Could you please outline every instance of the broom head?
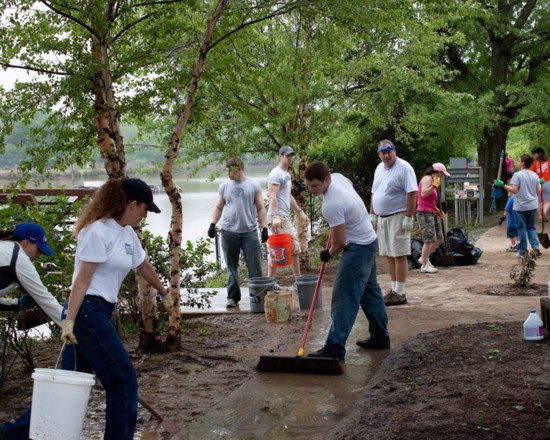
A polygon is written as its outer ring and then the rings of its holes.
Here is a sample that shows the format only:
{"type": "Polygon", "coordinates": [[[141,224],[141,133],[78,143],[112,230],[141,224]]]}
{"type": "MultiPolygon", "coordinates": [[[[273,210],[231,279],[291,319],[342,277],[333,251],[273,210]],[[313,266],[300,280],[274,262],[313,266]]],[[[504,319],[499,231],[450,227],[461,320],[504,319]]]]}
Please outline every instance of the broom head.
{"type": "Polygon", "coordinates": [[[260,356],[260,360],[256,368],[260,372],[290,373],[303,374],[336,375],[344,374],[345,368],[343,361],[333,358],[290,356],[260,356]]]}

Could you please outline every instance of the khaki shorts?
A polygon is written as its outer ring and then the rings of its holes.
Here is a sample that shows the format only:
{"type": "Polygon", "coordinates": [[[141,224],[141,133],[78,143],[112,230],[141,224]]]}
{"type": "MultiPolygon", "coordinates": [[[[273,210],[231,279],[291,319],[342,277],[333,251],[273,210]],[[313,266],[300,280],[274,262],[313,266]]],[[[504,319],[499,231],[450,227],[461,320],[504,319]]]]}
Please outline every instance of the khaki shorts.
{"type": "MultiPolygon", "coordinates": [[[[301,253],[301,248],[298,240],[297,239],[295,230],[293,225],[289,217],[281,217],[281,231],[278,233],[284,234],[288,234],[291,236],[292,248],[292,255],[296,255],[301,253]]],[[[272,216],[267,216],[269,232],[270,236],[274,234],[271,228],[272,226],[272,216]]]]}
{"type": "Polygon", "coordinates": [[[410,231],[403,231],[402,227],[402,223],[405,216],[405,212],[385,217],[378,216],[378,221],[377,232],[379,244],[379,253],[381,256],[394,257],[406,256],[411,254],[410,245],[411,236],[410,231]]]}
{"type": "Polygon", "coordinates": [[[427,243],[435,242],[443,238],[441,226],[440,219],[435,213],[431,212],[427,212],[417,212],[416,215],[417,221],[420,229],[421,235],[422,240],[427,243]]]}

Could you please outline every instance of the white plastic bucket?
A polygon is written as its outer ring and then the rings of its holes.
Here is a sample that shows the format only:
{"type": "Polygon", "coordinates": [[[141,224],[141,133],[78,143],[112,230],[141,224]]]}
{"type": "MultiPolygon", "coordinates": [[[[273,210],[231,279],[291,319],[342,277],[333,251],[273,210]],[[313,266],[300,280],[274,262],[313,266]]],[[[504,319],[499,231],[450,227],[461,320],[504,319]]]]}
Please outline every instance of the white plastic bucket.
{"type": "Polygon", "coordinates": [[[289,321],[291,318],[291,309],[292,295],[291,291],[287,289],[286,291],[269,291],[264,299],[264,305],[266,320],[269,323],[280,323],[289,321]]]}
{"type": "Polygon", "coordinates": [[[80,372],[65,370],[36,368],[32,376],[34,381],[33,388],[30,428],[30,438],[36,440],[76,440],[80,439],[87,407],[92,387],[95,383],[94,375],[80,372]]]}

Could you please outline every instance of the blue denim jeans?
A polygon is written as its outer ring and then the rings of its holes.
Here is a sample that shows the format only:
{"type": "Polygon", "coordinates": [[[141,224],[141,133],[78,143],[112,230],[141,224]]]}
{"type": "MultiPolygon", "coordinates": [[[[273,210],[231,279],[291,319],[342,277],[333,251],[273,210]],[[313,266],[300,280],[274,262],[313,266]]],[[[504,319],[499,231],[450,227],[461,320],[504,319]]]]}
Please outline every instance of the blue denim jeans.
{"type": "Polygon", "coordinates": [[[538,249],[540,245],[537,236],[535,223],[537,215],[537,209],[533,210],[525,211],[514,211],[516,218],[518,236],[520,240],[519,253],[521,256],[525,254],[527,250],[527,239],[533,249],[538,249]]]}
{"type": "Polygon", "coordinates": [[[369,325],[370,338],[377,343],[383,344],[389,342],[389,335],[387,327],[388,320],[382,292],[377,280],[376,267],[376,260],[377,240],[367,245],[349,244],[345,247],[339,262],[333,287],[331,307],[332,324],[325,345],[324,350],[329,354],[341,358],[345,358],[346,348],[346,342],[354,324],[360,306],[367,317],[369,325]]]}
{"type": "Polygon", "coordinates": [[[73,370],[90,373],[94,372],[106,391],[106,418],[104,440],[133,440],[137,416],[138,394],[136,373],[129,356],[119,337],[111,320],[114,305],[99,300],[85,298],[76,317],[74,331],[78,344],[65,346],[62,359],[62,369],[73,370]]]}
{"type": "Polygon", "coordinates": [[[31,407],[29,407],[13,422],[7,422],[3,424],[0,428],[0,432],[3,440],[28,440],[29,438],[31,407]]]}
{"type": "Polygon", "coordinates": [[[241,299],[241,295],[238,270],[240,253],[242,248],[250,279],[251,277],[263,277],[262,266],[262,257],[260,241],[259,242],[257,231],[253,231],[245,233],[238,233],[222,230],[221,235],[221,244],[228,271],[227,292],[227,298],[232,299],[238,303],[241,299]]]}

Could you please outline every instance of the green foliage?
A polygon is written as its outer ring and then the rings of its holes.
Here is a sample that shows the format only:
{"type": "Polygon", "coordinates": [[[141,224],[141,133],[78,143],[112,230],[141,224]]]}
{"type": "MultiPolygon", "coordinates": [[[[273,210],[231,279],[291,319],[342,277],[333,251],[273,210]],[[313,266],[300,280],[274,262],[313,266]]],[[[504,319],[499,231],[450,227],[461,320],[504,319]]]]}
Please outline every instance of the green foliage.
{"type": "Polygon", "coordinates": [[[537,256],[535,251],[532,250],[524,254],[519,263],[514,265],[510,273],[510,278],[514,281],[514,285],[518,287],[527,287],[529,286],[534,275],[534,273],[537,263],[536,265],[537,256]]]}

